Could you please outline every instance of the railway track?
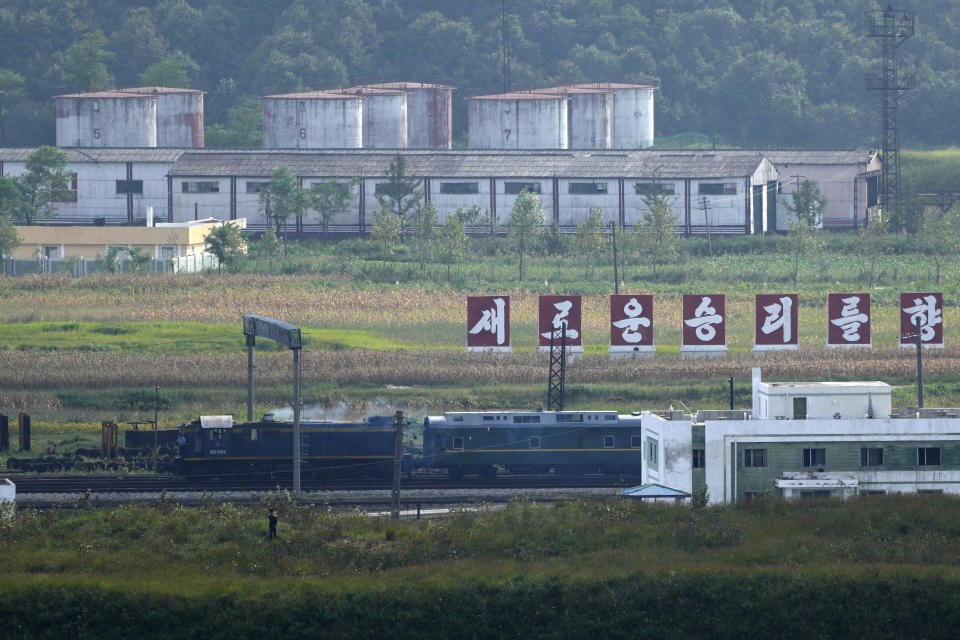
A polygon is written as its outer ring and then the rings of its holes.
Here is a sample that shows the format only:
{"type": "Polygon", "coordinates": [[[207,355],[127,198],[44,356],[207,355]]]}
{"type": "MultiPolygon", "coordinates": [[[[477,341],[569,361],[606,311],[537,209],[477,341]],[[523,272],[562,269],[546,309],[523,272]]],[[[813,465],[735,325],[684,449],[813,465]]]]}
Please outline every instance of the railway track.
{"type": "MultiPolygon", "coordinates": [[[[292,489],[292,481],[288,478],[233,478],[222,476],[198,482],[163,474],[120,475],[116,474],[88,474],[84,475],[31,476],[24,475],[13,477],[18,494],[84,493],[88,490],[92,493],[146,493],[175,492],[268,491],[279,489],[292,489]]],[[[469,478],[454,480],[445,477],[414,474],[413,478],[403,478],[401,484],[403,490],[518,489],[616,488],[633,486],[643,481],[635,476],[583,476],[573,477],[538,475],[506,475],[491,479],[469,478]]],[[[389,482],[375,479],[321,480],[303,478],[301,486],[304,491],[371,491],[392,489],[389,482]]]]}

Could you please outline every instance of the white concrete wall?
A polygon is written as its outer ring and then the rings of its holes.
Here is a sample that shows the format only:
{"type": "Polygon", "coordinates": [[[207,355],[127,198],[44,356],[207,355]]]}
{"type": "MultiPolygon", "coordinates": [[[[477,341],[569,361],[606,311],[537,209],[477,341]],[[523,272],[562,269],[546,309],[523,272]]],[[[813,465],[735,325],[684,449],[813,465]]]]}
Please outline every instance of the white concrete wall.
{"type": "Polygon", "coordinates": [[[569,107],[569,149],[607,149],[611,147],[613,97],[612,93],[571,93],[569,107]]]}
{"type": "MultiPolygon", "coordinates": [[[[230,191],[230,178],[207,178],[203,177],[187,178],[173,178],[173,222],[182,222],[197,219],[211,218],[229,219],[230,191]],[[216,182],[219,186],[219,193],[182,193],[182,186],[183,182],[216,182]]],[[[247,217],[253,224],[262,223],[262,217],[246,215],[246,210],[238,217],[247,217]]],[[[238,183],[238,198],[240,194],[240,187],[238,183]]],[[[270,179],[264,178],[265,182],[270,179]]]]}
{"type": "MultiPolygon", "coordinates": [[[[629,179],[624,181],[624,214],[626,227],[631,228],[644,222],[644,217],[648,210],[643,194],[638,194],[635,185],[639,184],[648,184],[653,181],[647,179],[629,179]]],[[[675,226],[685,224],[684,197],[685,184],[683,180],[660,179],[656,183],[663,184],[673,184],[675,194],[667,196],[669,205],[674,215],[675,226]]]]}
{"type": "Polygon", "coordinates": [[[667,420],[648,412],[642,412],[642,421],[645,438],[644,451],[644,482],[654,482],[692,494],[692,429],[690,420],[667,420]],[[647,460],[648,452],[646,444],[646,437],[656,438],[658,445],[658,459],[656,465],[649,465],[647,460]]]}
{"type": "MultiPolygon", "coordinates": [[[[807,180],[815,182],[828,201],[822,213],[822,226],[832,227],[841,225],[853,228],[854,218],[854,180],[864,167],[857,165],[824,165],[790,164],[780,166],[781,187],[777,197],[777,221],[776,226],[778,231],[788,231],[790,222],[796,222],[796,216],[790,212],[788,207],[793,205],[793,194],[797,189],[797,179],[793,176],[800,175],[800,182],[807,180]]],[[[867,191],[866,180],[861,180],[857,185],[857,214],[858,226],[862,227],[866,217],[867,191]]]]}
{"type": "Polygon", "coordinates": [[[612,148],[627,149],[645,148],[652,145],[654,136],[654,89],[648,88],[616,88],[613,105],[612,148]]]}
{"type": "Polygon", "coordinates": [[[172,148],[202,148],[204,144],[204,94],[199,92],[168,92],[159,94],[157,101],[157,146],[172,148]]]}
{"type": "Polygon", "coordinates": [[[151,96],[116,98],[56,98],[56,134],[57,146],[97,148],[104,147],[131,148],[158,147],[157,126],[157,99],[151,96]]]}
{"type": "Polygon", "coordinates": [[[476,149],[568,149],[568,138],[567,113],[568,103],[566,99],[526,99],[468,100],[468,123],[470,135],[470,147],[476,149]]]}
{"type": "Polygon", "coordinates": [[[612,221],[619,222],[619,207],[618,180],[610,178],[579,178],[575,179],[562,179],[558,180],[559,194],[559,222],[560,226],[582,223],[591,210],[595,208],[603,209],[605,223],[612,221]],[[587,183],[606,184],[607,191],[604,195],[599,193],[589,194],[570,194],[571,183],[587,183]]]}
{"type": "Polygon", "coordinates": [[[283,99],[263,98],[264,149],[296,149],[361,148],[364,138],[363,115],[363,98],[328,99],[283,99]]]}
{"type": "Polygon", "coordinates": [[[363,102],[363,125],[362,136],[364,148],[379,149],[401,149],[408,147],[407,122],[408,118],[406,94],[394,95],[365,94],[363,102]]]}
{"type": "MultiPolygon", "coordinates": [[[[117,180],[126,180],[126,162],[92,162],[68,163],[66,170],[77,173],[77,202],[53,203],[58,216],[70,218],[92,218],[127,219],[127,198],[125,194],[116,194],[117,180]]],[[[168,203],[166,175],[173,163],[148,163],[134,162],[132,169],[132,180],[143,180],[143,195],[133,195],[133,218],[146,218],[146,207],[154,207],[154,216],[165,221],[168,203]]],[[[25,172],[25,162],[3,162],[5,175],[16,176],[25,172]]]]}
{"type": "Polygon", "coordinates": [[[426,88],[406,89],[407,93],[407,148],[416,149],[450,149],[452,145],[452,90],[448,88],[430,87],[426,88]]]}
{"type": "Polygon", "coordinates": [[[891,408],[891,389],[865,385],[835,385],[815,384],[805,385],[801,383],[782,385],[760,383],[755,393],[759,398],[759,412],[755,415],[759,419],[774,419],[778,416],[793,419],[793,398],[806,397],[807,419],[833,419],[835,413],[847,418],[862,417],[869,412],[875,418],[889,418],[891,408]]]}

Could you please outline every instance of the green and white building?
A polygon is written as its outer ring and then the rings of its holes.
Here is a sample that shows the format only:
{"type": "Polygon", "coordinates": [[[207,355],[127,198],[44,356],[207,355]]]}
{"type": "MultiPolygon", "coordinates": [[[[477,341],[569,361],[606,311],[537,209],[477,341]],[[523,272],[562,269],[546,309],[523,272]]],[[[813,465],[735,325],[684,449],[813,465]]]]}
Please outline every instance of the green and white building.
{"type": "MultiPolygon", "coordinates": [[[[708,489],[711,502],[727,502],[767,495],[789,498],[824,497],[846,497],[865,494],[931,492],[960,493],[960,422],[957,409],[891,411],[891,387],[883,382],[796,383],[763,383],[756,368],[753,377],[753,412],[702,412],[690,422],[692,449],[691,464],[692,490],[708,489]]],[[[671,424],[683,430],[685,419],[671,424]]]]}

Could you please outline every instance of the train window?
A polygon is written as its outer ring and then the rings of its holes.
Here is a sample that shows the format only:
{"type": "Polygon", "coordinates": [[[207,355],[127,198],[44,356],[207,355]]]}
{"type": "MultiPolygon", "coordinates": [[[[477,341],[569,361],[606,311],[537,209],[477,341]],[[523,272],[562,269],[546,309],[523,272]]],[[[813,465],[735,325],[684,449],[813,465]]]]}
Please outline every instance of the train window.
{"type": "Polygon", "coordinates": [[[556,422],[560,423],[583,422],[584,419],[583,414],[577,413],[578,414],[568,413],[558,413],[556,416],[556,422]]]}
{"type": "Polygon", "coordinates": [[[608,436],[604,436],[603,444],[604,448],[615,448],[615,436],[611,435],[606,435],[608,436]]]}
{"type": "Polygon", "coordinates": [[[452,419],[453,422],[463,422],[464,419],[463,416],[453,416],[452,419]]]}
{"type": "Polygon", "coordinates": [[[642,448],[643,442],[643,435],[631,435],[631,448],[642,448]]]}
{"type": "Polygon", "coordinates": [[[540,416],[513,416],[513,422],[519,424],[523,424],[540,423],[540,416]]]}
{"type": "Polygon", "coordinates": [[[617,419],[617,416],[613,415],[606,415],[605,414],[604,419],[608,421],[613,421],[617,419]]]}
{"type": "Polygon", "coordinates": [[[250,430],[250,437],[251,441],[257,441],[258,437],[258,431],[255,427],[250,430]]]}
{"type": "Polygon", "coordinates": [[[462,450],[464,447],[464,437],[453,437],[453,449],[458,449],[462,450]]]}
{"type": "Polygon", "coordinates": [[[529,436],[529,449],[540,449],[540,436],[529,436]]]}
{"type": "Polygon", "coordinates": [[[483,421],[494,421],[494,416],[488,415],[484,415],[482,418],[483,421]]]}

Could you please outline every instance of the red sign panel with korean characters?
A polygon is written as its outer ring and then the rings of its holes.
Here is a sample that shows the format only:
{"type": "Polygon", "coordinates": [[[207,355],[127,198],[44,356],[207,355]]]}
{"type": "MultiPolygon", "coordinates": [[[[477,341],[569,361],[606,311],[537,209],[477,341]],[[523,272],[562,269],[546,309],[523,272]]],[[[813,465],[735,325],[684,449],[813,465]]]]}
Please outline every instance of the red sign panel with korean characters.
{"type": "Polygon", "coordinates": [[[468,296],[467,301],[467,339],[466,348],[467,352],[488,351],[511,351],[510,332],[510,296],[468,296]]]}
{"type": "Polygon", "coordinates": [[[797,349],[798,344],[798,294],[757,294],[755,305],[755,350],[797,349]]]}
{"type": "Polygon", "coordinates": [[[831,293],[828,297],[828,326],[827,347],[856,346],[868,347],[872,345],[871,332],[871,315],[870,294],[864,293],[831,293]]]}
{"type": "Polygon", "coordinates": [[[726,345],[725,326],[726,322],[725,305],[725,295],[721,294],[685,294],[682,298],[682,351],[726,351],[726,345]]]}
{"type": "Polygon", "coordinates": [[[653,295],[614,294],[610,296],[610,353],[630,353],[651,352],[655,350],[653,332],[653,295]]]}
{"type": "Polygon", "coordinates": [[[943,309],[942,293],[900,293],[900,345],[904,347],[916,346],[917,323],[919,320],[921,342],[924,346],[940,348],[944,346],[942,313],[943,309]]]}
{"type": "MultiPolygon", "coordinates": [[[[539,297],[539,349],[544,350],[550,350],[551,334],[554,329],[560,329],[565,323],[566,327],[566,348],[568,352],[582,352],[581,301],[581,295],[545,295],[539,297]]],[[[555,339],[559,342],[561,334],[559,330],[555,332],[555,339]]]]}

